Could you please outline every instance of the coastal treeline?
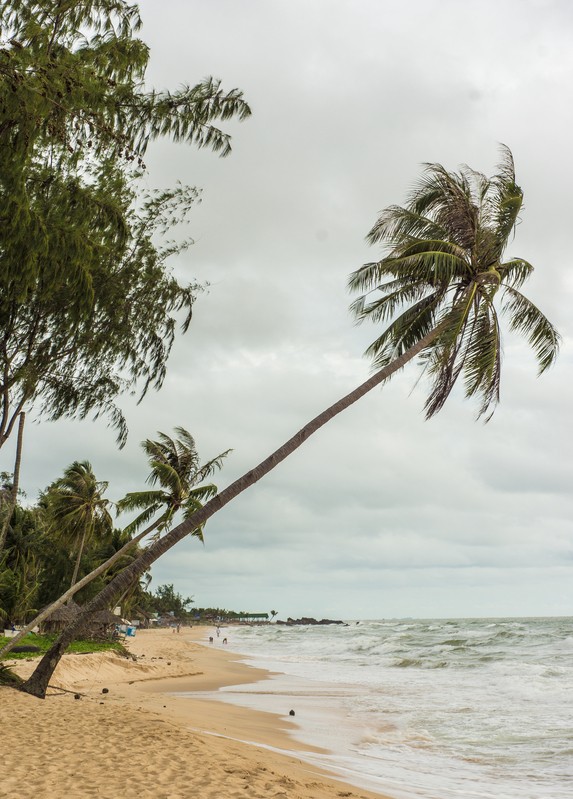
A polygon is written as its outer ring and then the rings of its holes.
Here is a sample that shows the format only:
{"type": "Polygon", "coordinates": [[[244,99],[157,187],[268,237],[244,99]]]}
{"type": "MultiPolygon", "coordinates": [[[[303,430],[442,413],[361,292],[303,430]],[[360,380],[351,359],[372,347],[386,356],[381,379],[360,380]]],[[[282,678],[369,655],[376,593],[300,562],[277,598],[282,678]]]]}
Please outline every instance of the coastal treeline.
{"type": "MultiPolygon", "coordinates": [[[[178,426],[173,437],[159,431],[157,440],[147,439],[141,444],[150,468],[146,489],[128,494],[114,503],[107,495],[108,482],[97,480],[90,462],[75,462],[65,469],[63,474],[43,491],[34,506],[11,505],[12,486],[5,473],[0,504],[0,511],[10,512],[5,549],[0,555],[0,622],[24,627],[17,640],[72,598],[81,605],[99,593],[113,577],[141,555],[146,545],[171,528],[177,519],[189,517],[217,492],[216,486],[207,480],[222,466],[227,451],[205,463],[201,463],[193,438],[187,430],[178,426]],[[136,511],[137,515],[120,529],[114,522],[114,517],[136,511]]],[[[185,600],[172,589],[160,588],[156,596],[145,590],[151,578],[148,572],[131,584],[120,596],[122,615],[129,616],[136,610],[143,613],[158,608],[163,611],[167,602],[172,603],[168,609],[182,613],[191,600],[185,600]]],[[[203,541],[203,530],[199,525],[191,534],[203,541]]]]}
{"type": "MultiPolygon", "coordinates": [[[[128,540],[130,534],[113,526],[112,519],[94,514],[94,523],[60,525],[63,498],[57,484],[51,484],[33,504],[17,504],[10,520],[5,547],[0,564],[0,625],[9,629],[12,625],[21,626],[32,620],[42,608],[53,603],[76,582],[119,551],[128,540]]],[[[95,596],[115,573],[138,555],[137,543],[130,553],[125,553],[112,565],[107,573],[100,575],[78,591],[74,598],[80,604],[95,596]]],[[[141,586],[138,580],[123,599],[127,609],[137,602],[141,586]]],[[[105,496],[94,494],[94,502],[105,502],[105,496]]],[[[3,493],[11,488],[4,475],[3,493]]]]}
{"type": "MultiPolygon", "coordinates": [[[[0,2],[0,207],[7,226],[0,230],[0,382],[0,445],[11,435],[27,410],[44,419],[106,415],[123,444],[128,425],[116,401],[124,390],[161,389],[178,322],[186,332],[200,285],[178,282],[167,263],[191,243],[173,243],[172,228],[185,220],[198,196],[197,189],[180,186],[154,193],[144,189],[145,153],[153,139],[166,138],[227,155],[231,138],[217,126],[220,121],[246,118],[251,112],[239,89],[224,90],[213,78],[172,92],[147,89],[144,79],[150,53],[137,34],[140,24],[138,6],[118,0],[73,3],[62,0],[0,2]]],[[[560,341],[556,329],[520,289],[534,269],[524,258],[504,255],[519,219],[523,199],[510,149],[502,146],[500,162],[491,177],[464,166],[457,172],[429,163],[405,203],[384,209],[366,237],[370,243],[384,248],[380,258],[353,271],[348,287],[357,296],[351,307],[356,322],[374,322],[376,335],[367,352],[374,366],[373,375],[306,424],[277,450],[220,492],[208,487],[183,509],[183,520],[175,525],[175,513],[161,523],[161,508],[142,492],[123,501],[124,510],[140,511],[137,522],[144,530],[126,529],[128,549],[150,535],[66,628],[22,689],[43,697],[51,675],[66,648],[95,612],[115,605],[166,551],[190,534],[200,536],[207,519],[272,470],[326,424],[412,361],[420,363],[428,382],[426,417],[437,414],[460,381],[467,397],[477,400],[479,416],[488,418],[498,405],[501,376],[502,320],[530,344],[542,373],[555,359],[560,341]]],[[[9,525],[17,493],[13,486],[6,504],[5,523],[9,525]]],[[[208,465],[212,471],[220,466],[224,453],[208,465]]],[[[110,570],[109,558],[97,569],[110,570]]]]}

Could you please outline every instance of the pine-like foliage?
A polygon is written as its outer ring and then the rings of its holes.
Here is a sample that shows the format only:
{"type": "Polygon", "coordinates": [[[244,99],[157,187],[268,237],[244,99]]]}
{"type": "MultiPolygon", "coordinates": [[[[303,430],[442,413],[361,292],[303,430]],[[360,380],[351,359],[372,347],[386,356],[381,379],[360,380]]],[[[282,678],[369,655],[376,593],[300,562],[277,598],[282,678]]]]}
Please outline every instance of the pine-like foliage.
{"type": "Polygon", "coordinates": [[[245,119],[251,112],[237,89],[225,93],[213,78],[171,93],[144,89],[144,79],[150,51],[135,35],[140,25],[138,7],[119,0],[12,0],[0,3],[0,337],[0,447],[10,435],[19,410],[27,405],[49,418],[105,413],[117,427],[120,443],[126,439],[125,420],[114,402],[119,393],[138,384],[143,395],[149,386],[160,388],[180,313],[186,331],[198,285],[180,285],[167,268],[167,259],[183,251],[191,242],[159,244],[198,199],[198,190],[182,186],[145,195],[140,187],[146,149],[151,139],[166,137],[228,155],[231,138],[214,123],[232,118],[245,119]]]}
{"type": "Polygon", "coordinates": [[[467,167],[457,173],[448,171],[438,164],[429,164],[405,206],[392,206],[384,210],[368,235],[369,243],[383,243],[389,252],[379,261],[366,264],[351,275],[349,283],[351,290],[363,292],[352,307],[358,321],[390,322],[367,351],[377,369],[391,362],[433,330],[437,333],[421,355],[433,383],[425,406],[429,418],[440,410],[461,374],[464,378],[466,395],[480,397],[479,416],[493,410],[499,399],[502,350],[498,312],[495,302],[499,299],[501,314],[507,315],[510,328],[525,335],[538,360],[540,373],[549,367],[558,352],[559,335],[544,315],[519,290],[534,268],[521,257],[503,261],[505,248],[518,220],[524,194],[516,182],[512,155],[508,147],[502,147],[502,159],[496,174],[490,178],[467,167]]]}

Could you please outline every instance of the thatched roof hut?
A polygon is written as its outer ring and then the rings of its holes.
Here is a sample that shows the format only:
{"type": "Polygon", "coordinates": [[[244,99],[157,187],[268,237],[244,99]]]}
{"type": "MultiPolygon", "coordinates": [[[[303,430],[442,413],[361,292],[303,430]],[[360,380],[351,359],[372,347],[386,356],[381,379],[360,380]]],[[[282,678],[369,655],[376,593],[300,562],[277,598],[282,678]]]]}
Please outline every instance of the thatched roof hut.
{"type": "MultiPolygon", "coordinates": [[[[71,600],[69,603],[57,609],[44,621],[41,631],[45,633],[57,633],[64,629],[77,615],[82,608],[76,603],[71,600]]],[[[121,619],[109,610],[102,610],[94,613],[86,631],[87,636],[106,636],[115,629],[115,625],[121,622],[121,619]]]]}
{"type": "Polygon", "coordinates": [[[107,627],[121,623],[121,618],[113,613],[109,610],[102,610],[94,613],[92,619],[93,626],[102,627],[107,627]]]}
{"type": "Polygon", "coordinates": [[[94,613],[91,618],[88,630],[89,637],[102,638],[107,638],[115,631],[116,625],[121,623],[121,618],[113,613],[109,610],[101,610],[94,613]]]}
{"type": "Polygon", "coordinates": [[[46,619],[42,622],[40,631],[47,634],[60,632],[73,620],[80,611],[80,606],[72,600],[68,604],[64,605],[57,609],[46,619]]]}

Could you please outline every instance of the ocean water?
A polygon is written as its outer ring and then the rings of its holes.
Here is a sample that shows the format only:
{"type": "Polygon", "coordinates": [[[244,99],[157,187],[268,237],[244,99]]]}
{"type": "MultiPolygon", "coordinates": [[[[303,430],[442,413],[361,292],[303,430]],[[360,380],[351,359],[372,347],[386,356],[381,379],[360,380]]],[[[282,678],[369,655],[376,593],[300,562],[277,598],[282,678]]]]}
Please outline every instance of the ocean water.
{"type": "Polygon", "coordinates": [[[349,782],[403,799],[552,799],[573,797],[573,618],[398,620],[349,622],[347,626],[250,626],[224,628],[215,646],[228,636],[228,650],[242,654],[247,663],[273,671],[271,679],[249,685],[231,686],[214,694],[218,699],[285,715],[294,709],[298,741],[323,747],[328,755],[305,754],[302,758],[327,768],[349,782]]]}

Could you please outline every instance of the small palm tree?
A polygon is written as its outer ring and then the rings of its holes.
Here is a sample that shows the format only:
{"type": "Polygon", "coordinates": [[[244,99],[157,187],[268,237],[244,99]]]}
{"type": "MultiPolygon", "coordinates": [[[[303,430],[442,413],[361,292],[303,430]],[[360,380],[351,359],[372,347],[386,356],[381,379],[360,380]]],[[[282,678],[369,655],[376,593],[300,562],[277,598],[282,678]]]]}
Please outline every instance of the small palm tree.
{"type": "MultiPolygon", "coordinates": [[[[203,507],[204,503],[217,493],[217,486],[211,483],[204,484],[205,480],[222,467],[223,460],[231,450],[227,450],[201,466],[194,439],[188,431],[182,427],[176,427],[175,431],[178,437],[172,438],[158,431],[159,440],[147,439],[141,444],[148,457],[151,472],[146,482],[160,488],[130,493],[116,504],[120,512],[142,511],[126,529],[127,533],[134,533],[142,526],[148,524],[155,514],[163,508],[162,515],[152,524],[157,536],[170,528],[177,513],[182,510],[184,521],[203,507]]],[[[203,529],[204,525],[200,525],[191,533],[203,540],[203,529]]]]}
{"type": "Polygon", "coordinates": [[[88,614],[103,607],[169,549],[283,461],[321,427],[418,356],[433,381],[425,409],[429,417],[442,407],[461,373],[464,377],[467,395],[480,397],[480,414],[493,410],[499,398],[501,354],[500,324],[495,302],[501,300],[501,313],[509,316],[509,328],[525,335],[536,356],[542,373],[556,358],[560,336],[543,314],[518,290],[533,269],[523,258],[504,259],[505,248],[518,220],[524,194],[516,183],[512,155],[505,147],[497,173],[491,179],[466,167],[458,173],[448,172],[439,164],[427,165],[425,175],[404,207],[393,206],[384,211],[368,235],[370,242],[386,244],[388,252],[381,260],[365,265],[350,277],[350,288],[362,292],[352,309],[360,321],[367,319],[388,324],[368,350],[378,370],[370,378],[310,421],[282,446],[146,550],[90,602],[89,607],[72,622],[42,660],[22,690],[43,697],[56,664],[88,614]],[[372,292],[382,295],[370,300],[372,292]]]}
{"type": "Polygon", "coordinates": [[[107,482],[97,481],[90,463],[86,461],[80,462],[76,461],[66,468],[63,476],[50,486],[46,494],[47,510],[52,521],[52,525],[77,553],[70,586],[76,585],[82,554],[86,545],[95,534],[101,537],[109,534],[112,529],[112,518],[108,509],[111,503],[103,496],[108,486],[107,482]]]}

